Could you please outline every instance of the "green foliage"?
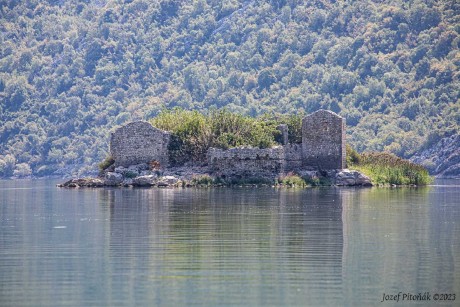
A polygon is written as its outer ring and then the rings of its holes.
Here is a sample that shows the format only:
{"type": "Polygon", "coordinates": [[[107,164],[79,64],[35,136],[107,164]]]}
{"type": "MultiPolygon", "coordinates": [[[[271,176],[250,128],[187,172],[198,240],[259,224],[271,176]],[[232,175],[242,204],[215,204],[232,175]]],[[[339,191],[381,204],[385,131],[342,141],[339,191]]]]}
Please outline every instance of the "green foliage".
{"type": "Polygon", "coordinates": [[[346,163],[347,167],[350,167],[354,165],[358,165],[360,164],[361,156],[357,151],[348,144],[346,146],[346,163]]]}
{"type": "Polygon", "coordinates": [[[386,184],[407,185],[411,184],[418,185],[425,185],[431,183],[433,179],[425,168],[409,161],[400,158],[390,153],[379,153],[371,152],[369,153],[358,154],[358,159],[351,161],[349,167],[360,171],[369,176],[374,183],[379,184],[386,184]]]}
{"type": "Polygon", "coordinates": [[[317,186],[331,186],[332,184],[331,178],[330,180],[329,178],[322,176],[318,176],[320,177],[302,177],[302,178],[306,184],[314,187],[317,186]]]}
{"type": "Polygon", "coordinates": [[[169,111],[167,110],[162,111],[159,115],[152,119],[151,122],[157,128],[172,132],[173,136],[169,147],[171,162],[174,164],[182,164],[188,161],[202,161],[206,156],[206,152],[211,144],[211,130],[208,118],[197,111],[188,111],[178,108],[169,111]]]}
{"type": "MultiPolygon", "coordinates": [[[[317,177],[311,178],[310,177],[306,178],[302,177],[302,178],[306,184],[307,185],[314,186],[318,186],[323,185],[321,179],[317,177]]],[[[324,185],[326,185],[325,183],[324,185]]]]}
{"type": "Polygon", "coordinates": [[[286,186],[293,187],[305,187],[307,184],[307,182],[299,176],[292,173],[288,173],[288,174],[279,178],[278,179],[278,183],[282,184],[286,186]]]}
{"type": "Polygon", "coordinates": [[[100,171],[104,171],[105,170],[115,163],[115,161],[112,156],[107,156],[98,166],[100,171]]]}
{"type": "Polygon", "coordinates": [[[254,118],[231,112],[225,109],[220,110],[214,110],[209,113],[209,120],[213,138],[212,146],[225,149],[240,146],[250,146],[262,148],[267,148],[275,145],[274,136],[276,133],[276,126],[263,118],[254,118]]]}
{"type": "Polygon", "coordinates": [[[138,176],[138,173],[133,171],[128,171],[124,173],[124,176],[127,178],[134,178],[138,176]]]}
{"type": "Polygon", "coordinates": [[[273,182],[267,178],[256,177],[252,177],[236,178],[233,177],[228,180],[224,181],[227,185],[269,185],[273,184],[273,182]]]}
{"type": "Polygon", "coordinates": [[[203,175],[194,175],[192,178],[191,183],[194,185],[201,185],[208,186],[213,184],[214,182],[214,181],[211,176],[210,176],[206,174],[201,174],[203,175]]]}
{"type": "MultiPolygon", "coordinates": [[[[107,136],[114,127],[130,121],[151,118],[164,109],[179,107],[190,110],[226,109],[234,113],[256,117],[265,114],[303,114],[323,108],[335,111],[347,119],[349,141],[359,152],[386,150],[406,158],[437,138],[459,133],[459,113],[460,80],[458,76],[460,32],[458,22],[459,5],[456,1],[429,0],[357,1],[214,1],[140,0],[120,1],[78,0],[56,1],[21,1],[5,0],[0,5],[3,39],[0,45],[0,155],[13,154],[18,163],[28,163],[35,175],[72,168],[76,171],[93,166],[107,155],[107,136]]],[[[218,140],[222,147],[241,144],[241,137],[230,129],[218,140]]],[[[251,143],[268,147],[272,137],[259,132],[251,143]]],[[[299,133],[290,135],[291,142],[300,142],[299,133]]],[[[15,167],[4,172],[0,176],[11,176],[15,167]]],[[[255,128],[265,130],[263,124],[255,128]]]]}
{"type": "Polygon", "coordinates": [[[18,163],[20,164],[16,164],[15,169],[13,173],[13,176],[20,178],[27,177],[31,175],[32,175],[32,171],[30,167],[27,163],[18,163]]]}
{"type": "Polygon", "coordinates": [[[212,110],[206,115],[202,114],[197,111],[189,111],[178,108],[171,110],[165,110],[151,120],[152,125],[158,128],[171,132],[172,136],[169,149],[172,164],[182,164],[188,161],[203,162],[206,157],[207,150],[211,147],[226,149],[239,146],[249,146],[265,148],[275,145],[275,138],[276,130],[273,122],[269,122],[261,118],[254,118],[230,112],[227,110],[212,110]]]}
{"type": "Polygon", "coordinates": [[[16,162],[16,160],[14,156],[12,155],[7,155],[3,156],[0,156],[0,176],[8,177],[12,176],[15,168],[16,162]]]}

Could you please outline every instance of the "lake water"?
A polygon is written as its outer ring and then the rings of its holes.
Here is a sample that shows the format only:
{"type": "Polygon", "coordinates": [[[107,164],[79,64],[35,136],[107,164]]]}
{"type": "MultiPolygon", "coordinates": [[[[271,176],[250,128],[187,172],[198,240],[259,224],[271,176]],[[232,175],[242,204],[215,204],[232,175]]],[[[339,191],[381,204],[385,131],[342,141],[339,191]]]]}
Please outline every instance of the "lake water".
{"type": "MultiPolygon", "coordinates": [[[[0,306],[297,306],[347,306],[396,305],[393,301],[381,303],[384,294],[430,292],[431,300],[421,304],[426,306],[437,305],[432,296],[437,293],[457,294],[456,301],[448,301],[445,305],[460,305],[460,180],[437,181],[435,186],[419,188],[330,188],[295,189],[256,188],[170,189],[62,189],[54,187],[56,181],[32,181],[0,181],[0,306]]],[[[410,302],[398,302],[402,306],[410,302]]]]}

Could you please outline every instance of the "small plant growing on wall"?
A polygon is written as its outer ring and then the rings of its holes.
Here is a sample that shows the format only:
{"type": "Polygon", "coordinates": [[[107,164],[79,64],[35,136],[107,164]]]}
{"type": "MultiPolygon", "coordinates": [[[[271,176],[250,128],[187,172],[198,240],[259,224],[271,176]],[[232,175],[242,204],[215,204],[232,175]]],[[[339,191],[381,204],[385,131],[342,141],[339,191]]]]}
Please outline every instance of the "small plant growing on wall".
{"type": "Polygon", "coordinates": [[[104,171],[105,170],[115,163],[115,161],[112,156],[107,156],[98,166],[100,171],[104,171]]]}

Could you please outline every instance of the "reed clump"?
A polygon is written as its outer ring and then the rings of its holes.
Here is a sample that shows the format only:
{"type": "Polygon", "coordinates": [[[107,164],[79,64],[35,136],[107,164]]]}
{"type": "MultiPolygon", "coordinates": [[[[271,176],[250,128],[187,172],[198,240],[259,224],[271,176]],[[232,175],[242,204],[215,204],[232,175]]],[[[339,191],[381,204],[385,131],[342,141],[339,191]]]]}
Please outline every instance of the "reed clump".
{"type": "Polygon", "coordinates": [[[429,174],[427,170],[422,166],[401,158],[391,153],[383,152],[372,152],[359,154],[350,147],[347,147],[347,167],[360,171],[370,177],[374,184],[383,185],[389,184],[402,185],[426,185],[432,182],[433,178],[429,174]]]}

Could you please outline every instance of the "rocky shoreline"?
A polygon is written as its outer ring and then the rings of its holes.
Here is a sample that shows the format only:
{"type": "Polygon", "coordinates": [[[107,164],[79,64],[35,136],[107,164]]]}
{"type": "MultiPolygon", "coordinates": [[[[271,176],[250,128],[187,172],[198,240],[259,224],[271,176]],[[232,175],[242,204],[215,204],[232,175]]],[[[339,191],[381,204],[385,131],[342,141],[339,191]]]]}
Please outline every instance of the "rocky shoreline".
{"type": "Polygon", "coordinates": [[[415,163],[420,164],[426,168],[430,173],[438,178],[460,178],[460,135],[454,135],[449,137],[445,137],[429,148],[413,156],[410,160],[415,163]]]}
{"type": "Polygon", "coordinates": [[[293,176],[300,177],[305,182],[307,186],[373,186],[370,178],[357,171],[347,169],[322,171],[308,170],[300,171],[296,174],[290,173],[284,176],[270,176],[254,178],[247,177],[227,178],[218,174],[214,174],[205,166],[191,166],[170,168],[163,170],[151,169],[148,164],[144,163],[125,167],[121,166],[109,169],[97,177],[80,178],[72,179],[56,186],[61,187],[70,188],[89,187],[93,188],[102,187],[183,187],[206,186],[256,185],[296,186],[296,184],[283,183],[280,179],[288,176],[293,176]]]}

